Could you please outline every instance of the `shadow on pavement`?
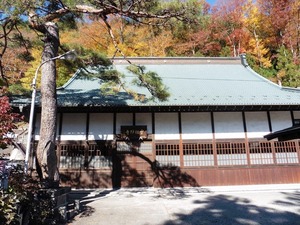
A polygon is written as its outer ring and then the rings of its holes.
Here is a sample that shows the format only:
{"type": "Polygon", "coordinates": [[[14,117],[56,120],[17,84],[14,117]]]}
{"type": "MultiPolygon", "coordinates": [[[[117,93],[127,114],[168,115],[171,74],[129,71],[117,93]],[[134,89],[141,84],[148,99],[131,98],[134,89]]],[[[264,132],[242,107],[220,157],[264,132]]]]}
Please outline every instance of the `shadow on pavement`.
{"type": "Polygon", "coordinates": [[[80,217],[88,217],[92,215],[95,211],[96,210],[92,207],[88,206],[88,204],[99,199],[104,198],[111,193],[119,189],[108,189],[106,190],[73,190],[69,195],[69,202],[73,202],[73,204],[71,212],[69,216],[69,222],[71,222],[76,215],[80,214],[80,217]]]}
{"type": "MultiPolygon", "coordinates": [[[[149,208],[145,209],[145,214],[149,214],[149,220],[141,222],[139,225],[225,225],[300,225],[300,214],[299,210],[300,200],[300,192],[296,191],[290,192],[274,192],[274,195],[281,194],[279,198],[274,197],[274,200],[264,201],[261,200],[257,201],[257,197],[252,202],[251,196],[247,196],[247,192],[245,192],[245,197],[242,197],[224,193],[224,194],[211,193],[208,189],[200,188],[161,188],[156,189],[146,188],[132,188],[92,191],[81,196],[82,209],[76,224],[80,224],[84,221],[86,217],[99,217],[94,213],[100,209],[95,209],[86,204],[95,201],[101,201],[101,198],[108,198],[111,194],[118,199],[123,199],[122,207],[127,210],[118,211],[118,209],[111,208],[112,212],[109,216],[115,214],[123,218],[127,212],[133,211],[137,208],[131,208],[130,203],[126,209],[126,201],[134,201],[133,197],[138,198],[141,196],[150,198],[145,198],[145,205],[152,204],[152,201],[163,205],[170,215],[169,220],[159,223],[155,219],[151,220],[151,215],[157,215],[157,208],[153,211],[149,208]]],[[[138,213],[132,224],[136,225],[140,215],[138,213]]],[[[109,217],[105,216],[101,219],[106,221],[110,225],[109,217]]],[[[120,225],[126,224],[119,220],[120,225]]],[[[265,193],[260,193],[263,199],[265,193]]],[[[127,220],[127,224],[130,225],[127,220]]]]}
{"type": "MultiPolygon", "coordinates": [[[[286,197],[285,201],[275,201],[274,204],[285,206],[285,207],[300,206],[300,191],[296,191],[298,192],[283,192],[283,193],[286,197]]],[[[299,219],[299,223],[300,225],[300,221],[299,219]]]]}
{"type": "MultiPolygon", "coordinates": [[[[177,224],[184,225],[209,225],[213,224],[220,225],[295,225],[300,224],[300,215],[292,212],[275,210],[274,208],[262,207],[252,204],[250,200],[245,198],[239,198],[227,195],[218,195],[214,196],[210,196],[203,201],[197,200],[193,203],[199,205],[199,207],[189,214],[178,213],[174,215],[174,220],[165,222],[163,225],[173,225],[177,224]]],[[[287,197],[287,202],[274,202],[274,204],[284,204],[288,207],[290,205],[299,205],[300,201],[300,192],[295,193],[286,193],[287,197]]]]}

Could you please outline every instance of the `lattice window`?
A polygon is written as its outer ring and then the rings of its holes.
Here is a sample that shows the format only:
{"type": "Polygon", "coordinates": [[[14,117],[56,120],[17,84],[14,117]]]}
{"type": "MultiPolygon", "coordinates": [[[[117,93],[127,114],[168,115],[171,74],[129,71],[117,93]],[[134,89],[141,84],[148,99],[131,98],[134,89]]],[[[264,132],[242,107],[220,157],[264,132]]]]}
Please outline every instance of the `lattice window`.
{"type": "Polygon", "coordinates": [[[223,166],[240,165],[247,165],[247,156],[245,147],[245,143],[234,143],[227,142],[223,143],[216,143],[217,155],[217,162],[219,166],[223,166]]]}
{"type": "Polygon", "coordinates": [[[161,165],[168,166],[180,166],[180,160],[179,145],[177,144],[156,144],[156,159],[161,165]]]}
{"type": "Polygon", "coordinates": [[[101,151],[97,144],[90,144],[88,150],[88,160],[87,165],[88,163],[89,168],[96,168],[111,167],[112,165],[112,158],[109,154],[108,150],[104,148],[101,151]]]}
{"type": "Polygon", "coordinates": [[[117,151],[131,151],[132,149],[131,143],[127,143],[123,141],[118,141],[117,144],[117,151]]]}
{"type": "Polygon", "coordinates": [[[60,155],[60,168],[79,168],[84,167],[84,158],[85,146],[83,145],[76,145],[62,144],[64,145],[60,145],[61,152],[60,155]]]}
{"type": "Polygon", "coordinates": [[[139,148],[139,152],[144,153],[152,153],[152,142],[150,141],[146,142],[148,141],[143,142],[141,143],[139,148]]]}
{"type": "Polygon", "coordinates": [[[273,154],[272,151],[272,147],[270,142],[249,142],[250,161],[251,166],[252,165],[269,164],[274,164],[273,154]]]}
{"type": "Polygon", "coordinates": [[[288,142],[274,142],[275,152],[276,160],[277,164],[290,164],[299,163],[299,161],[296,146],[296,142],[290,142],[286,141],[288,142]]]}
{"type": "Polygon", "coordinates": [[[109,152],[107,147],[102,143],[98,144],[88,144],[84,145],[80,144],[59,144],[60,150],[60,168],[66,168],[64,169],[70,168],[74,169],[83,168],[95,168],[112,167],[112,158],[109,152]]]}
{"type": "Polygon", "coordinates": [[[139,142],[141,141],[131,142],[118,141],[117,144],[117,151],[137,151],[141,153],[152,153],[152,143],[151,141],[139,142]]]}
{"type": "Polygon", "coordinates": [[[184,166],[214,166],[214,164],[213,147],[211,143],[184,143],[183,146],[183,152],[184,166]]]}

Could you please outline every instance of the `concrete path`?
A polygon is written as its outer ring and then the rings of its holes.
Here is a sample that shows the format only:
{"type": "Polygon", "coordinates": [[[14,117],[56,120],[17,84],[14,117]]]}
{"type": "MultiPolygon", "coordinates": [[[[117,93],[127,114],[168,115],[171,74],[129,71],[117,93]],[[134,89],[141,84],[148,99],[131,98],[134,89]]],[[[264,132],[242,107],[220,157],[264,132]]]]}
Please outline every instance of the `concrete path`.
{"type": "Polygon", "coordinates": [[[138,188],[113,190],[73,191],[74,196],[81,198],[82,212],[73,219],[69,224],[74,225],[181,225],[273,225],[300,225],[300,185],[269,185],[218,187],[184,188],[165,189],[145,188],[138,188]]]}

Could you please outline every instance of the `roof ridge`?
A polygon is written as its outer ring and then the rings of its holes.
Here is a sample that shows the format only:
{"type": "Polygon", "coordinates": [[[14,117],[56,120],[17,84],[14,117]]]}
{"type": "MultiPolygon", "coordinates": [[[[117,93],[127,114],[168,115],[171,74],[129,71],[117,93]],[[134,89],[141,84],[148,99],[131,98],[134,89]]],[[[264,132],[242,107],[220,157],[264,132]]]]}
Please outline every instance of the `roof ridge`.
{"type": "Polygon", "coordinates": [[[82,70],[82,68],[79,68],[73,75],[64,85],[57,88],[56,90],[62,90],[68,87],[80,74],[82,70]]]}
{"type": "Polygon", "coordinates": [[[250,66],[245,66],[245,68],[249,70],[252,74],[265,82],[281,90],[292,91],[300,92],[300,89],[299,88],[295,88],[283,86],[280,85],[275,83],[263,76],[254,71],[250,66]]]}
{"type": "Polygon", "coordinates": [[[196,64],[242,64],[241,59],[241,57],[127,57],[126,59],[123,57],[116,57],[111,59],[113,63],[118,65],[121,64],[129,64],[128,60],[132,63],[136,64],[140,63],[141,64],[175,64],[173,63],[180,64],[185,64],[189,63],[196,64]]]}

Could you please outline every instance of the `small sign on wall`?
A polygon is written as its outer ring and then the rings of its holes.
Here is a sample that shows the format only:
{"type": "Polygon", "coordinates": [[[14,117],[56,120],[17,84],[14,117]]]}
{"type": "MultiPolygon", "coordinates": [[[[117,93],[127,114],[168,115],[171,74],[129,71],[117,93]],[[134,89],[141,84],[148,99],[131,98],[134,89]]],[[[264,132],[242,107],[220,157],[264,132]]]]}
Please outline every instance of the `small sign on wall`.
{"type": "Polygon", "coordinates": [[[148,138],[147,130],[147,126],[143,125],[139,126],[121,126],[121,136],[120,138],[124,140],[133,141],[141,140],[141,141],[148,138]]]}

